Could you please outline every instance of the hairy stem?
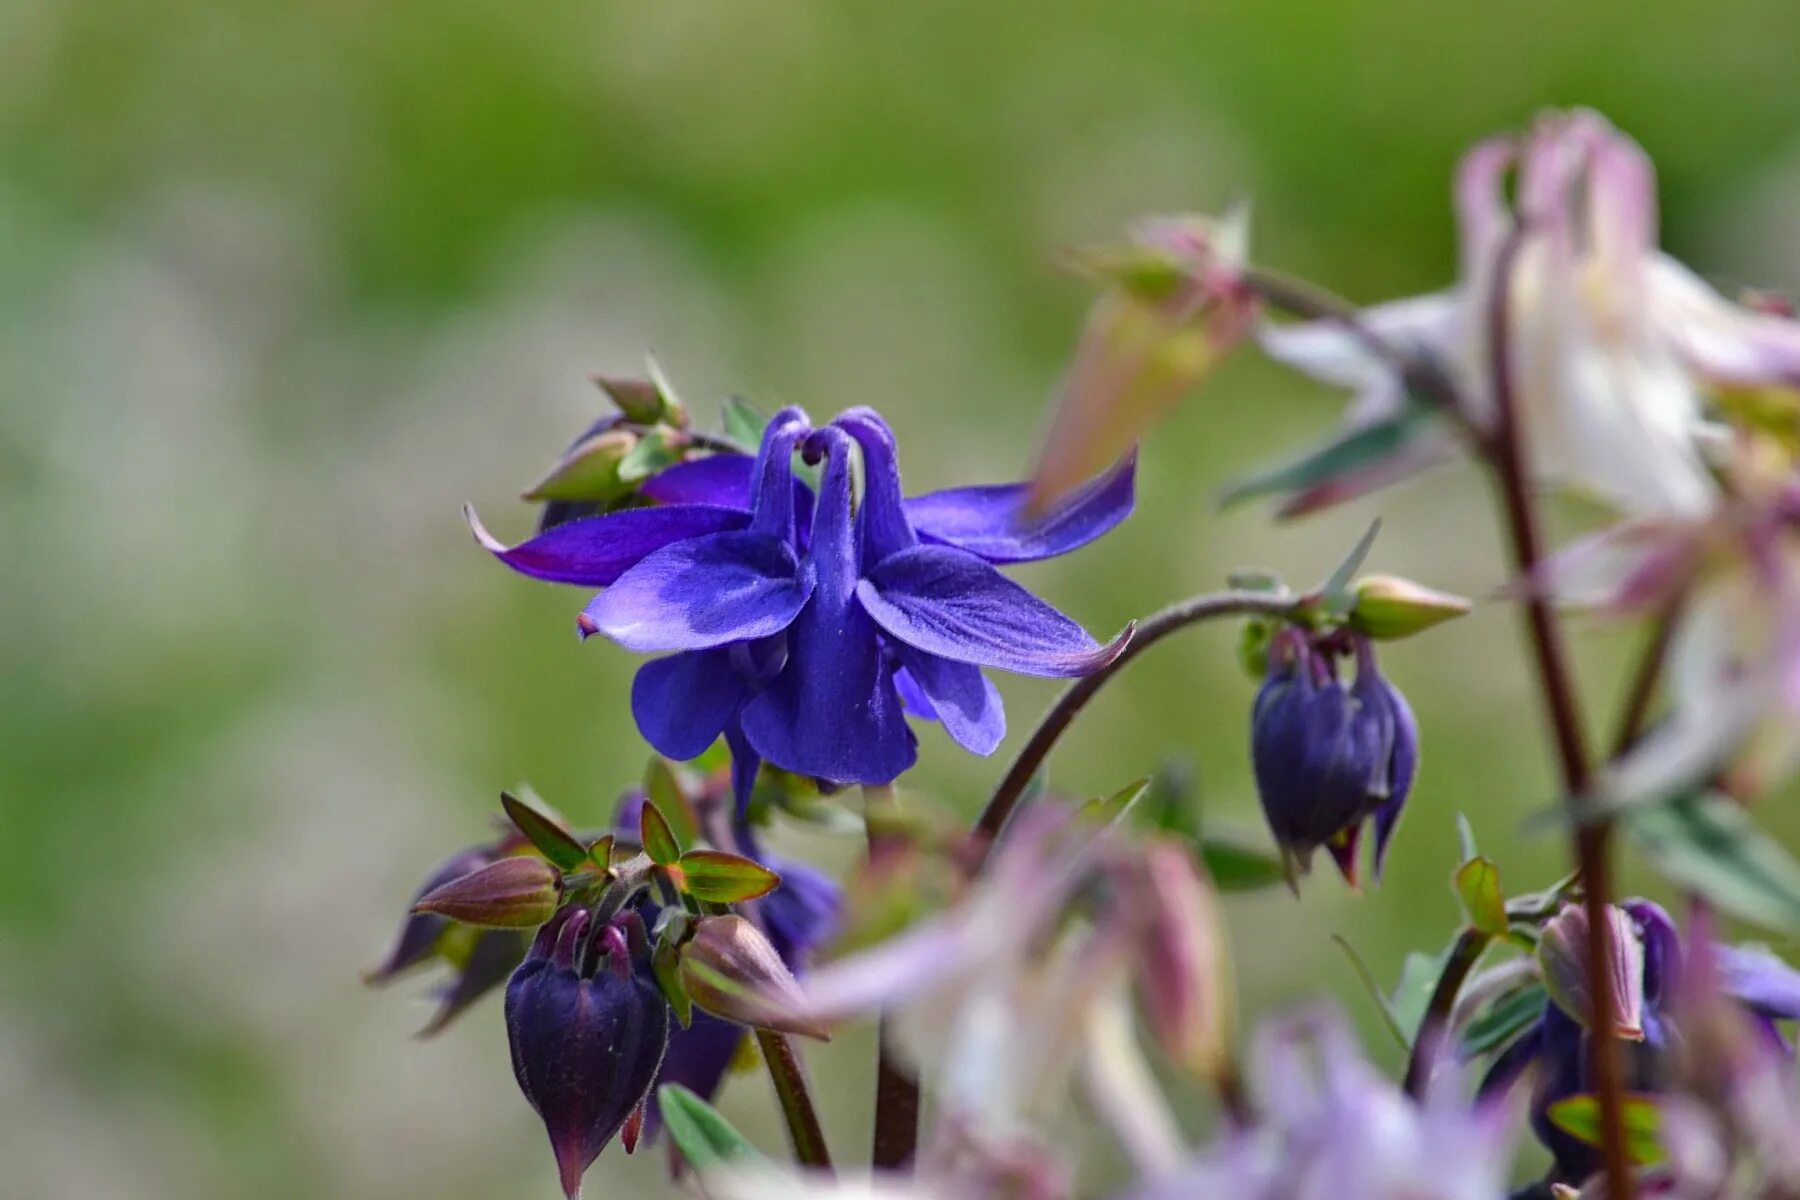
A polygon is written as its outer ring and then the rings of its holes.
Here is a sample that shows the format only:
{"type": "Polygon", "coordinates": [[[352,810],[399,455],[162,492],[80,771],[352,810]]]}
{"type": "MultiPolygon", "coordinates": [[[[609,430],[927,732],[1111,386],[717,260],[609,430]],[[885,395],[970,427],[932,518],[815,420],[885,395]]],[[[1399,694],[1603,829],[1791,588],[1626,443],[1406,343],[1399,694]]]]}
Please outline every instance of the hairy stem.
{"type": "MultiPolygon", "coordinates": [[[[876,1168],[904,1168],[912,1162],[917,1148],[920,1108],[919,1079],[895,1056],[891,1016],[883,1012],[878,1029],[878,1057],[873,1138],[871,1160],[876,1168]]],[[[892,786],[864,786],[864,811],[871,864],[901,848],[905,835],[894,831],[899,809],[892,786]]]]}
{"type": "Polygon", "coordinates": [[[1164,609],[1139,622],[1131,640],[1112,662],[1090,675],[1078,679],[1061,694],[1046,713],[995,790],[972,830],[981,841],[977,866],[985,856],[1053,747],[1089,700],[1143,651],[1176,631],[1211,619],[1234,616],[1289,617],[1305,602],[1303,597],[1284,592],[1231,591],[1194,596],[1164,609]]]}
{"type": "Polygon", "coordinates": [[[1435,1058],[1442,1049],[1440,1042],[1449,1025],[1450,1019],[1464,983],[1491,940],[1489,935],[1473,928],[1465,928],[1460,933],[1437,983],[1413,1041],[1404,1081],[1405,1092],[1416,1099],[1423,1097],[1435,1058]]]}
{"type": "Polygon", "coordinates": [[[777,1032],[758,1029],[756,1036],[786,1122],[797,1161],[806,1166],[829,1169],[831,1162],[824,1134],[811,1098],[803,1067],[787,1036],[777,1032]]]}
{"type": "MultiPolygon", "coordinates": [[[[1499,488],[1514,568],[1521,578],[1533,579],[1543,558],[1542,539],[1525,454],[1510,342],[1511,281],[1523,241],[1523,229],[1515,229],[1498,252],[1487,314],[1491,376],[1495,405],[1494,429],[1485,449],[1499,488]]],[[[1559,624],[1541,588],[1527,590],[1525,605],[1526,624],[1568,803],[1576,805],[1588,794],[1591,771],[1574,683],[1559,624]]],[[[1611,823],[1577,825],[1574,837],[1589,923],[1587,972],[1597,1029],[1616,1025],[1617,1004],[1610,971],[1612,925],[1605,917],[1611,889],[1609,853],[1611,823]]],[[[1592,1036],[1590,1066],[1599,1100],[1602,1152],[1610,1200],[1632,1200],[1634,1189],[1624,1138],[1623,1095],[1617,1040],[1610,1036],[1592,1036]]]]}

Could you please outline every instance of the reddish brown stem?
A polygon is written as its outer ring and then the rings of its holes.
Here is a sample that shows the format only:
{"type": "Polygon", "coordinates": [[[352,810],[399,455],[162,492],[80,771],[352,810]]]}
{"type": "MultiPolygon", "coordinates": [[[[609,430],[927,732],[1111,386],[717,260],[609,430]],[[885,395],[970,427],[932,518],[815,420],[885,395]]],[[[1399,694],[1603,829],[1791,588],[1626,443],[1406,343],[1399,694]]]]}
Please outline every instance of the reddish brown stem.
{"type": "MultiPolygon", "coordinates": [[[[1513,230],[1497,256],[1488,312],[1489,354],[1495,406],[1494,427],[1486,449],[1500,492],[1514,568],[1521,579],[1533,579],[1543,558],[1542,540],[1524,448],[1525,443],[1510,347],[1511,281],[1523,242],[1523,228],[1513,230]]],[[[1525,602],[1526,625],[1553,738],[1564,789],[1570,805],[1578,804],[1589,793],[1591,770],[1573,679],[1559,624],[1541,588],[1528,589],[1525,602]]],[[[1595,1028],[1612,1028],[1618,1008],[1610,970],[1612,924],[1605,918],[1611,890],[1609,852],[1610,822],[1578,825],[1575,832],[1575,857],[1582,880],[1589,923],[1587,974],[1594,995],[1595,1028]]],[[[1603,1162],[1610,1200],[1632,1200],[1634,1189],[1624,1134],[1623,1091],[1617,1040],[1609,1036],[1592,1036],[1590,1068],[1599,1102],[1603,1162]]]]}

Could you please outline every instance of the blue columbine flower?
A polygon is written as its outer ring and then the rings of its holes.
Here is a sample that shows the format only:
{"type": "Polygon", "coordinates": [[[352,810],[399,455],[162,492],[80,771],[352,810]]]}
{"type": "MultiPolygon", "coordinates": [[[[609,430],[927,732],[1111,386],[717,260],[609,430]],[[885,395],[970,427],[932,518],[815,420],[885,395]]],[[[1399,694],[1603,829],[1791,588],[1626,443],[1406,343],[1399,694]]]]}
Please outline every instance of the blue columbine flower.
{"type": "MultiPolygon", "coordinates": [[[[1533,1131],[1554,1156],[1553,1179],[1575,1184],[1599,1168],[1597,1149],[1556,1126],[1547,1115],[1555,1103],[1592,1090],[1589,1077],[1590,1016],[1586,1010],[1584,981],[1558,987],[1553,979],[1541,1019],[1495,1057],[1479,1089],[1483,1098],[1496,1096],[1516,1083],[1531,1066],[1538,1069],[1530,1106],[1533,1131]]],[[[1656,1093],[1668,1086],[1669,1053],[1680,1040],[1676,1005],[1684,951],[1679,933],[1665,910],[1653,902],[1634,898],[1617,906],[1616,925],[1631,938],[1631,944],[1614,943],[1615,960],[1630,967],[1619,981],[1618,1011],[1627,1015],[1626,1087],[1636,1093],[1656,1093]]],[[[1710,946],[1720,991],[1738,1005],[1772,1051],[1792,1060],[1793,1051],[1776,1022],[1800,1019],[1800,973],[1768,953],[1714,943],[1710,946]]],[[[1556,920],[1574,917],[1580,938],[1586,937],[1586,923],[1579,907],[1569,907],[1556,920]]],[[[1572,968],[1585,972],[1581,953],[1564,954],[1572,968]]]]}
{"type": "Polygon", "coordinates": [[[631,650],[675,652],[642,668],[633,686],[633,713],[647,740],[671,759],[695,758],[723,733],[733,752],[735,789],[742,804],[761,759],[797,773],[848,783],[887,783],[913,764],[917,745],[903,718],[903,693],[916,715],[935,716],[958,742],[982,754],[993,751],[1005,729],[999,699],[982,666],[1057,677],[1095,670],[1123,647],[1123,638],[1103,648],[1067,618],[994,570],[993,564],[1043,559],[1081,546],[1116,525],[1132,507],[1133,465],[1129,459],[1043,516],[1027,517],[1027,485],[955,489],[903,501],[891,432],[869,409],[852,410],[827,429],[811,431],[804,413],[790,407],[770,421],[756,459],[728,454],[678,465],[641,489],[657,506],[574,520],[509,549],[497,542],[469,515],[479,541],[510,567],[537,578],[604,588],[582,615],[582,633],[603,633],[631,650]],[[791,454],[803,442],[811,458],[827,460],[819,498],[793,476],[791,454]],[[850,455],[860,442],[867,487],[860,516],[853,511],[850,455]]]}
{"type": "Polygon", "coordinates": [[[1286,862],[1304,868],[1317,847],[1325,847],[1353,887],[1357,881],[1357,849],[1366,820],[1375,824],[1374,874],[1379,880],[1388,844],[1411,790],[1418,762],[1418,730],[1406,699],[1379,671],[1370,642],[1361,636],[1352,639],[1358,672],[1348,687],[1338,677],[1335,656],[1342,648],[1329,639],[1317,642],[1302,630],[1291,628],[1278,632],[1269,649],[1268,672],[1252,711],[1252,761],[1261,805],[1286,862]]]}

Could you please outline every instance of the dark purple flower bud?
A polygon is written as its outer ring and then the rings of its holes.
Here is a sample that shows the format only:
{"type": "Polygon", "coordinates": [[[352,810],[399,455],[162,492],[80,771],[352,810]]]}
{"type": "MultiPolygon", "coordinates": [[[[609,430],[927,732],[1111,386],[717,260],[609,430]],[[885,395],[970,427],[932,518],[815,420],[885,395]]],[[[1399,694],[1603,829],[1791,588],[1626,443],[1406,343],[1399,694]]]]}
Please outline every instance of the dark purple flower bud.
{"type": "Polygon", "coordinates": [[[632,964],[624,932],[615,924],[593,930],[587,910],[572,907],[559,912],[539,933],[529,953],[507,986],[506,1017],[515,1075],[524,1096],[545,1122],[566,1196],[578,1197],[582,1174],[643,1102],[657,1074],[669,1039],[671,1013],[659,990],[632,964]]]}
{"type": "Polygon", "coordinates": [[[469,924],[500,928],[535,928],[545,923],[556,910],[562,889],[560,873],[549,863],[533,854],[511,855],[432,889],[415,903],[414,912],[440,915],[469,924]]]}
{"type": "MultiPolygon", "coordinates": [[[[1589,968],[1591,928],[1587,910],[1577,903],[1566,906],[1544,926],[1536,953],[1546,989],[1555,1005],[1587,1029],[1594,1026],[1593,997],[1589,968]]],[[[1643,1040],[1647,994],[1645,948],[1629,915],[1620,907],[1609,905],[1606,909],[1610,935],[1607,942],[1612,1010],[1610,1025],[1615,1037],[1636,1041],[1643,1040]]]]}
{"type": "Polygon", "coordinates": [[[1288,864],[1305,870],[1315,849],[1326,847],[1351,885],[1357,884],[1356,853],[1364,820],[1374,816],[1377,828],[1376,867],[1378,875],[1387,844],[1412,785],[1418,754],[1417,726],[1402,695],[1379,672],[1367,640],[1356,639],[1357,678],[1350,688],[1339,681],[1331,647],[1313,644],[1298,628],[1279,632],[1270,646],[1268,675],[1254,705],[1252,729],[1253,768],[1264,813],[1288,864]]]}

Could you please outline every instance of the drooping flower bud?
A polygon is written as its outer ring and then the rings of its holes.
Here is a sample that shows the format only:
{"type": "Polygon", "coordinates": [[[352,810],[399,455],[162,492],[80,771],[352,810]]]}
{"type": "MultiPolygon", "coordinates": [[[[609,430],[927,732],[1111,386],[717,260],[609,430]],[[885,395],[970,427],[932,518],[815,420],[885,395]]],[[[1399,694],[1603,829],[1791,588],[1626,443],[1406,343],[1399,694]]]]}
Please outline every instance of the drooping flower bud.
{"type": "Polygon", "coordinates": [[[670,1034],[670,1010],[663,996],[632,964],[624,935],[616,924],[593,931],[587,910],[573,907],[562,910],[540,931],[525,962],[515,972],[506,991],[506,1018],[515,1076],[524,1096],[545,1122],[566,1196],[578,1197],[583,1173],[644,1100],[658,1072],[670,1034]]]}
{"type": "Polygon", "coordinates": [[[1268,674],[1252,711],[1252,764],[1264,813],[1287,862],[1304,870],[1317,847],[1326,846],[1349,883],[1357,884],[1357,850],[1364,820],[1374,816],[1377,825],[1376,872],[1378,877],[1386,845],[1410,791],[1417,764],[1417,726],[1403,697],[1379,672],[1367,639],[1356,639],[1357,678],[1348,689],[1338,678],[1331,647],[1313,644],[1300,629],[1278,631],[1270,646],[1268,674]]]}
{"type": "Polygon", "coordinates": [[[545,923],[557,909],[561,894],[561,878],[554,867],[534,855],[512,855],[434,888],[415,903],[414,912],[434,914],[464,923],[497,928],[535,928],[545,923]]]}
{"type": "MultiPolygon", "coordinates": [[[[1566,906],[1544,926],[1536,953],[1547,991],[1554,1003],[1586,1029],[1594,1026],[1594,1003],[1589,968],[1591,928],[1586,908],[1576,903],[1566,906]]],[[[1609,935],[1607,968],[1613,1007],[1611,1025],[1614,1036],[1635,1041],[1644,1038],[1645,962],[1644,947],[1630,916],[1623,909],[1609,905],[1606,910],[1609,935]]]]}
{"type": "Polygon", "coordinates": [[[1140,957],[1140,992],[1147,1023],[1157,1043],[1176,1065],[1203,1079],[1214,1079],[1227,1061],[1231,1039],[1230,968],[1216,904],[1208,881],[1198,872],[1188,852],[1172,843],[1155,843],[1146,849],[1142,871],[1149,910],[1144,951],[1140,957]]]}

